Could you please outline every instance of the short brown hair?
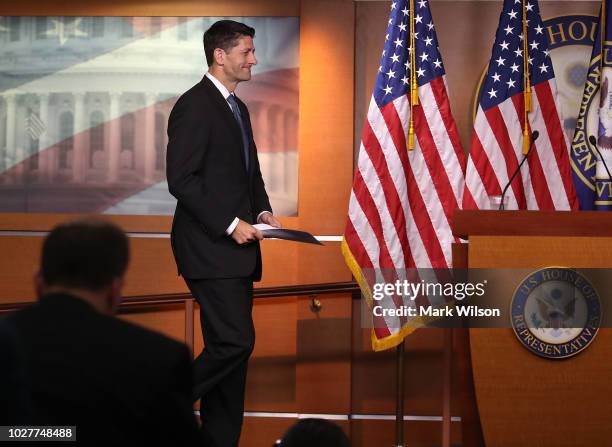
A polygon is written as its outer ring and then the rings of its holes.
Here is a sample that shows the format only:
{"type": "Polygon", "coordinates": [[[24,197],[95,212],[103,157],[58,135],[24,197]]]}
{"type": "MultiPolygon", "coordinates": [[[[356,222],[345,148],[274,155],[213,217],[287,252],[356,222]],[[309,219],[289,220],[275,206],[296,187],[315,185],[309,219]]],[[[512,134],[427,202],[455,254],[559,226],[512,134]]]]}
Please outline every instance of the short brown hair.
{"type": "Polygon", "coordinates": [[[214,61],[214,49],[220,48],[227,52],[236,45],[239,38],[243,36],[254,38],[255,34],[255,29],[249,26],[239,22],[231,20],[221,20],[216,22],[204,33],[203,40],[204,47],[207,63],[210,68],[214,61]]]}

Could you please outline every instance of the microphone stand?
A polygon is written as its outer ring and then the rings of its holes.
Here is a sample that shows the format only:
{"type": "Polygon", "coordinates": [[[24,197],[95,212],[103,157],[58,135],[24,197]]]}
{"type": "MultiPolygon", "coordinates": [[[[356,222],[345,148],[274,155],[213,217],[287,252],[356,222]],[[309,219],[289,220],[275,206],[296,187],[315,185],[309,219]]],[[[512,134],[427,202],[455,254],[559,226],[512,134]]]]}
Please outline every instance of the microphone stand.
{"type": "Polygon", "coordinates": [[[524,154],[523,158],[520,163],[503,190],[500,203],[498,210],[504,210],[504,199],[507,191],[515,177],[518,175],[522,166],[527,159],[532,149],[533,145],[539,136],[539,133],[536,129],[531,136],[531,142],[528,150],[526,154],[524,154]]]}

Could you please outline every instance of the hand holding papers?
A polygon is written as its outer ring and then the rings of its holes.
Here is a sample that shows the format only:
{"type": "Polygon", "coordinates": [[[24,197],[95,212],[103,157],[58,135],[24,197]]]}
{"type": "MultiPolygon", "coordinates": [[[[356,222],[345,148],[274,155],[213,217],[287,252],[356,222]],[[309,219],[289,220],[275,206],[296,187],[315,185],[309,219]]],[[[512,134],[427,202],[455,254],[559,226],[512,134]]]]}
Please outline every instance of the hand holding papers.
{"type": "Polygon", "coordinates": [[[293,241],[303,243],[308,243],[312,244],[323,245],[310,233],[298,230],[280,229],[267,224],[255,224],[254,227],[260,230],[265,238],[273,238],[293,241]]]}

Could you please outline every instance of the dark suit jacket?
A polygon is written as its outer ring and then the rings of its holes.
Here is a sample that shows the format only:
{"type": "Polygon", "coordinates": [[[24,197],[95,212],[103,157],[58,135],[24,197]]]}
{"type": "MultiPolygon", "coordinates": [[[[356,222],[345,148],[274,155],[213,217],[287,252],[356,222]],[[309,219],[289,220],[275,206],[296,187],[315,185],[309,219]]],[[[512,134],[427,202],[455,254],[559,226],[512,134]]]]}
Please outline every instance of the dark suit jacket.
{"type": "Polygon", "coordinates": [[[13,326],[22,348],[27,381],[30,385],[34,425],[76,425],[78,445],[130,446],[153,445],[199,445],[200,435],[191,404],[192,381],[190,359],[186,346],[164,336],[118,319],[98,313],[86,302],[73,296],[56,294],[44,297],[37,303],[7,317],[7,323],[13,326]]]}
{"type": "Polygon", "coordinates": [[[194,279],[247,277],[252,275],[256,281],[261,277],[261,261],[258,243],[240,245],[224,233],[235,217],[254,224],[259,212],[271,209],[261,174],[247,108],[239,99],[238,103],[242,114],[248,123],[249,149],[249,170],[245,166],[243,142],[239,126],[222,94],[208,78],[204,79],[180,97],[172,110],[168,123],[167,178],[170,192],[178,201],[173,223],[171,241],[179,272],[185,277],[194,279]]]}
{"type": "Polygon", "coordinates": [[[18,341],[15,331],[12,326],[0,319],[0,361],[2,365],[0,369],[0,425],[31,425],[31,406],[23,362],[23,353],[18,341]]]}

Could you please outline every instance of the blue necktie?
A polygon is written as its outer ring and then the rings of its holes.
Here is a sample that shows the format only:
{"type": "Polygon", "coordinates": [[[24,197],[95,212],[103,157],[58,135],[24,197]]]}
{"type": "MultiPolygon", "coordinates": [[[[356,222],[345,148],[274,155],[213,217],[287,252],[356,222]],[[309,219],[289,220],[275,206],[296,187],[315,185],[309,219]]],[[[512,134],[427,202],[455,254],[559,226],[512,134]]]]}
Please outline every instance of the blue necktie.
{"type": "Polygon", "coordinates": [[[247,134],[246,127],[239,109],[236,99],[233,94],[230,94],[227,99],[227,100],[231,107],[232,112],[240,128],[242,136],[246,168],[248,171],[249,165],[249,139],[247,134]]]}

